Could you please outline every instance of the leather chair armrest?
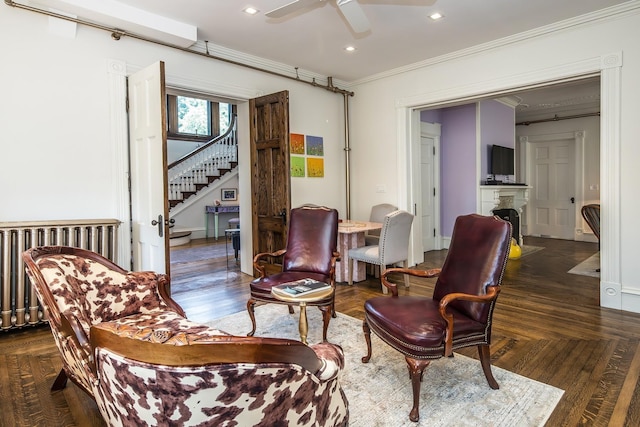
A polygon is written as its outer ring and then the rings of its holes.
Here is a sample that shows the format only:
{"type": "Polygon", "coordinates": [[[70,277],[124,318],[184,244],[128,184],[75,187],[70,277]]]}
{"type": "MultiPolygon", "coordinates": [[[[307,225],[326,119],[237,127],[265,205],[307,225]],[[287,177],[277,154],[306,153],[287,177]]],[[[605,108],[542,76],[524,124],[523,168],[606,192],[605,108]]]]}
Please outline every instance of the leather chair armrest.
{"type": "Polygon", "coordinates": [[[254,268],[260,273],[260,278],[266,277],[266,272],[264,266],[260,262],[263,258],[270,257],[277,257],[281,256],[285,254],[287,250],[286,249],[282,249],[275,252],[267,253],[268,252],[259,253],[254,256],[253,262],[254,268]]]}
{"type": "Polygon", "coordinates": [[[437,277],[442,269],[438,268],[426,270],[417,269],[397,268],[390,268],[385,271],[382,276],[381,281],[384,286],[390,290],[393,296],[397,297],[398,295],[397,285],[387,280],[387,276],[392,273],[397,273],[406,274],[417,277],[430,278],[437,277]]]}
{"type": "Polygon", "coordinates": [[[445,338],[445,356],[447,357],[452,354],[453,326],[454,321],[453,316],[446,311],[448,304],[455,300],[463,300],[482,303],[489,303],[495,300],[500,292],[500,285],[494,286],[487,286],[485,295],[475,295],[460,293],[453,293],[445,295],[440,301],[439,306],[439,310],[440,314],[447,323],[447,328],[445,338]]]}

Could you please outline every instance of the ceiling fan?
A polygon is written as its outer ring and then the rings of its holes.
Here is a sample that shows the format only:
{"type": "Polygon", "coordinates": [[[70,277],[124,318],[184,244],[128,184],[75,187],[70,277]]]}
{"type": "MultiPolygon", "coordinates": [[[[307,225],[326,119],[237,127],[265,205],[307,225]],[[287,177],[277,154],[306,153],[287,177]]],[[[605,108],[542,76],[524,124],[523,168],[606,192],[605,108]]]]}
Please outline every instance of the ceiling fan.
{"type": "MultiPolygon", "coordinates": [[[[357,0],[335,0],[337,7],[355,33],[362,33],[370,30],[370,23],[361,6],[357,0]]],[[[318,5],[324,6],[330,0],[295,0],[285,5],[270,11],[265,14],[269,18],[281,18],[303,9],[313,6],[318,5]]],[[[435,0],[425,2],[433,4],[435,0]]]]}

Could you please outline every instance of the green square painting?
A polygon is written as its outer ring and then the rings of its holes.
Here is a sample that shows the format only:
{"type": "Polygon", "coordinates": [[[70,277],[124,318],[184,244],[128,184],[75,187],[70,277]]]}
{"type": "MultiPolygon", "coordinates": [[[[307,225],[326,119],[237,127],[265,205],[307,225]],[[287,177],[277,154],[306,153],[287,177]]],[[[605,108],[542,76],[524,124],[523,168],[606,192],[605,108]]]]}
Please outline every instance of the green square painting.
{"type": "Polygon", "coordinates": [[[298,156],[290,156],[290,165],[291,177],[305,177],[305,158],[298,156]]]}

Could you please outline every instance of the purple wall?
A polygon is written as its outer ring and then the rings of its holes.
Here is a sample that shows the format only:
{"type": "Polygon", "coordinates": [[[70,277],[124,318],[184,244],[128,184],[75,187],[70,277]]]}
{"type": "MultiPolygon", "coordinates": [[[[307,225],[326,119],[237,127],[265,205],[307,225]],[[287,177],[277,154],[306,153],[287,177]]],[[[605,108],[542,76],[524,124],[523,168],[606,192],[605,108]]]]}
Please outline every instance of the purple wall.
{"type": "MultiPolygon", "coordinates": [[[[480,177],[481,181],[486,180],[489,175],[490,150],[492,145],[498,145],[513,148],[515,147],[515,109],[494,100],[480,101],[481,163],[480,177]]],[[[500,176],[496,178],[504,180],[505,177],[500,176]]],[[[513,181],[514,176],[512,175],[508,178],[513,181]]]]}
{"type": "Polygon", "coordinates": [[[515,113],[514,109],[494,100],[487,100],[479,103],[447,108],[421,111],[420,116],[422,122],[441,123],[440,157],[441,203],[441,236],[451,237],[456,216],[477,212],[477,189],[479,184],[486,179],[489,173],[489,158],[490,146],[495,144],[513,148],[515,144],[515,113]],[[481,157],[480,162],[481,169],[477,172],[476,149],[477,140],[476,129],[476,111],[479,107],[481,157]]]}
{"type": "Polygon", "coordinates": [[[477,194],[476,149],[476,104],[470,104],[457,107],[446,108],[441,110],[441,178],[441,236],[451,236],[455,219],[460,215],[476,212],[477,206],[476,200],[477,194]]]}
{"type": "Polygon", "coordinates": [[[424,110],[420,112],[420,121],[422,122],[435,123],[441,123],[442,119],[442,109],[436,109],[434,110],[424,110]]]}

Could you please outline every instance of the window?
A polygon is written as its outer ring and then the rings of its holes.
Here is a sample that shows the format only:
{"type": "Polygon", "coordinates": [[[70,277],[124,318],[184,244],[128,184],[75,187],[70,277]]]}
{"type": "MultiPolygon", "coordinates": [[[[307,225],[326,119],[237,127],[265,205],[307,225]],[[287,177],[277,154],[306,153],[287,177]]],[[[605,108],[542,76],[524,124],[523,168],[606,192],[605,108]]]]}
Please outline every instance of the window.
{"type": "Polygon", "coordinates": [[[226,132],[229,126],[232,112],[232,104],[218,102],[194,96],[169,94],[167,97],[168,129],[168,136],[172,139],[186,140],[207,141],[217,136],[226,132]]]}
{"type": "Polygon", "coordinates": [[[210,116],[210,102],[203,99],[194,98],[182,96],[177,96],[177,111],[178,133],[183,134],[187,134],[196,136],[211,135],[210,116]]]}

